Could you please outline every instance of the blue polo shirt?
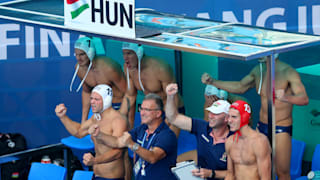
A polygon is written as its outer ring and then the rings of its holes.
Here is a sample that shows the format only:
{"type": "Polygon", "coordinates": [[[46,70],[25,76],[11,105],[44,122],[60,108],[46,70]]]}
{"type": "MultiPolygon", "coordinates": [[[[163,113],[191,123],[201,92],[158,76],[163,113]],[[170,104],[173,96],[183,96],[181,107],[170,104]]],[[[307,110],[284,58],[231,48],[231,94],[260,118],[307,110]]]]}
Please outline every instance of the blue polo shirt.
{"type": "MultiPolygon", "coordinates": [[[[147,125],[143,124],[133,129],[129,132],[131,135],[133,141],[138,143],[139,145],[149,149],[149,150],[154,147],[158,147],[162,149],[166,152],[166,157],[153,164],[151,164],[146,161],[145,162],[146,167],[145,168],[146,176],[141,176],[141,168],[139,172],[135,177],[135,180],[176,180],[175,175],[171,171],[171,167],[174,167],[176,165],[177,151],[177,139],[174,133],[168,127],[165,122],[162,122],[152,135],[151,133],[148,137],[150,138],[144,138],[145,134],[148,127],[147,125]],[[144,139],[146,140],[143,142],[144,139]]],[[[136,161],[137,161],[141,158],[137,154],[136,161]]]]}
{"type": "MultiPolygon", "coordinates": [[[[191,133],[195,135],[197,140],[198,165],[202,168],[210,169],[215,170],[227,170],[227,155],[225,151],[225,143],[221,143],[214,145],[213,142],[213,138],[209,135],[213,128],[209,127],[209,123],[201,119],[197,119],[193,118],[192,121],[192,128],[191,133]]],[[[232,133],[230,131],[228,135],[229,137],[232,133]]]]}

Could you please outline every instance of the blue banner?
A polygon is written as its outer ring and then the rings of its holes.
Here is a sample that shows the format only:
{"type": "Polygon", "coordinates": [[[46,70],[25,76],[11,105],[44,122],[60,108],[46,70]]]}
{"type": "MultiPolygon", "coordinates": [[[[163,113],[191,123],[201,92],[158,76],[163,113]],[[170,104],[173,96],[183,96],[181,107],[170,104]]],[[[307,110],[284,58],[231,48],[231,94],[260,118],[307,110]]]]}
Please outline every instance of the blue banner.
{"type": "Polygon", "coordinates": [[[71,80],[76,62],[73,45],[80,34],[63,31],[59,29],[49,28],[41,26],[0,19],[0,110],[0,132],[4,133],[8,132],[13,133],[18,132],[24,135],[27,140],[28,147],[31,148],[60,142],[60,139],[69,135],[60,121],[56,116],[54,111],[57,104],[61,103],[65,103],[68,108],[68,115],[75,120],[80,121],[81,117],[81,93],[69,92],[69,84],[71,80]]]}

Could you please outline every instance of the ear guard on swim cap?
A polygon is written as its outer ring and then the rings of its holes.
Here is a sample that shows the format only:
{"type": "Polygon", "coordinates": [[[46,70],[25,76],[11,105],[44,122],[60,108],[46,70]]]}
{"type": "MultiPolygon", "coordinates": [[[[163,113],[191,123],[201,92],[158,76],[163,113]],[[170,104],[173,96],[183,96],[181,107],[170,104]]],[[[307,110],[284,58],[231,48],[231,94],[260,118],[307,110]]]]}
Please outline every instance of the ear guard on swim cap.
{"type": "Polygon", "coordinates": [[[75,44],[74,48],[79,49],[84,51],[90,60],[91,62],[95,56],[95,50],[94,45],[91,38],[87,37],[82,37],[78,39],[75,43],[75,44]]]}
{"type": "Polygon", "coordinates": [[[139,60],[140,62],[143,56],[144,51],[142,46],[139,46],[137,52],[136,53],[139,60]]]}
{"type": "Polygon", "coordinates": [[[103,102],[103,110],[100,112],[102,112],[108,108],[111,107],[112,103],[112,100],[113,92],[111,87],[105,84],[98,84],[100,85],[95,86],[93,90],[92,89],[92,93],[95,92],[99,94],[102,98],[103,102]]]}
{"type": "Polygon", "coordinates": [[[233,108],[239,111],[241,117],[240,128],[249,123],[249,122],[251,115],[251,110],[250,106],[247,102],[240,100],[238,100],[231,104],[230,108],[233,108]]]}

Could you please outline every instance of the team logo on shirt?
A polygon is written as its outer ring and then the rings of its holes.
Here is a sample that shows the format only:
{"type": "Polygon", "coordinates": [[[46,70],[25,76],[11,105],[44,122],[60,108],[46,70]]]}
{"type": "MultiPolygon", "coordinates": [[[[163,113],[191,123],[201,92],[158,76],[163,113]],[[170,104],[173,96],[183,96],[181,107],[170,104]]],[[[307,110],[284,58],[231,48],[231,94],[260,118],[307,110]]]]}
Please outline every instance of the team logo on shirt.
{"type": "Polygon", "coordinates": [[[221,161],[226,162],[227,160],[227,156],[226,152],[224,152],[220,159],[221,161]]]}

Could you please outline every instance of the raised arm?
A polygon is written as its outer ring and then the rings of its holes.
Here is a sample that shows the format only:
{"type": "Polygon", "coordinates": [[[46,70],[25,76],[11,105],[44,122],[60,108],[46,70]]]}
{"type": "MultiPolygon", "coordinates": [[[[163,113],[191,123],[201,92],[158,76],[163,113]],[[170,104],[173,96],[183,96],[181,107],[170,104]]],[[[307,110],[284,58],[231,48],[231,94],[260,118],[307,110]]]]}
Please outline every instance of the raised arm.
{"type": "Polygon", "coordinates": [[[269,142],[267,138],[261,134],[257,142],[256,140],[254,144],[252,143],[253,148],[257,159],[258,172],[261,180],[270,180],[271,178],[271,148],[269,144],[269,142]]]}
{"type": "MultiPolygon", "coordinates": [[[[172,69],[169,64],[163,63],[160,62],[159,71],[160,72],[156,73],[161,84],[163,93],[162,91],[161,94],[163,100],[165,106],[166,104],[167,99],[166,94],[166,88],[170,83],[174,83],[176,82],[172,69]]],[[[180,129],[174,125],[170,123],[168,124],[169,126],[170,128],[176,135],[178,137],[180,133],[180,129]]],[[[178,109],[180,104],[178,103],[182,103],[182,100],[179,98],[181,98],[179,94],[177,94],[174,98],[175,104],[175,108],[178,109]],[[180,100],[181,102],[179,102],[180,100]]],[[[166,122],[168,123],[168,121],[166,122]]]]}
{"type": "Polygon", "coordinates": [[[88,116],[90,109],[90,99],[91,89],[84,81],[82,88],[82,114],[81,123],[85,122],[88,118],[88,116]]]}
{"type": "Polygon", "coordinates": [[[55,111],[56,114],[59,118],[67,130],[70,134],[76,137],[81,138],[87,135],[89,126],[92,124],[92,119],[90,119],[81,124],[77,122],[73,121],[66,115],[67,109],[64,104],[60,104],[56,106],[55,111]]]}
{"type": "Polygon", "coordinates": [[[170,84],[166,87],[167,99],[166,108],[165,106],[166,117],[169,122],[174,125],[181,129],[188,130],[186,131],[191,131],[192,125],[192,120],[191,118],[184,115],[178,113],[175,102],[175,97],[178,91],[178,87],[177,84],[173,83],[174,84],[170,84]]]}
{"type": "Polygon", "coordinates": [[[290,67],[286,70],[285,75],[293,92],[292,93],[294,94],[285,93],[285,90],[277,90],[276,93],[276,97],[281,101],[286,102],[297,105],[306,105],[309,103],[309,99],[306,92],[305,88],[301,81],[301,79],[297,71],[290,67]]]}
{"type": "Polygon", "coordinates": [[[216,86],[217,88],[225,90],[231,93],[234,93],[241,94],[245,92],[250,88],[255,87],[255,77],[253,71],[255,70],[253,70],[241,80],[239,81],[223,81],[217,80],[213,78],[207,73],[205,73],[203,74],[201,79],[203,84],[208,84],[216,86]]]}

